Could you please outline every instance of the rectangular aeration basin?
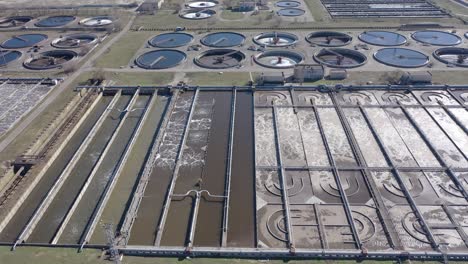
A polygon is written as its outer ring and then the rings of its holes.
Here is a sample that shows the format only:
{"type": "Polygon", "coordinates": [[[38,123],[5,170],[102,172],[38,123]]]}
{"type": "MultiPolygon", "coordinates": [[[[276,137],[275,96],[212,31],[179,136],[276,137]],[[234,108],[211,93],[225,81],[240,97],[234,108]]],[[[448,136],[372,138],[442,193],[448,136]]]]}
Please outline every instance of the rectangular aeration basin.
{"type": "Polygon", "coordinates": [[[357,251],[380,257],[379,252],[405,252],[416,255],[425,252],[428,259],[443,247],[449,256],[468,256],[468,114],[468,92],[462,88],[452,89],[437,87],[416,88],[406,87],[386,88],[368,87],[334,90],[298,87],[280,87],[259,89],[222,87],[216,88],[191,87],[187,89],[151,95],[146,87],[142,93],[106,95],[101,100],[70,145],[70,151],[83,150],[71,177],[67,178],[42,214],[38,214],[39,204],[46,200],[55,180],[66,170],[65,159],[58,159],[31,194],[42,199],[36,201],[34,209],[30,204],[24,204],[0,234],[1,242],[69,244],[106,244],[106,230],[118,233],[123,252],[139,255],[182,255],[189,251],[216,254],[220,256],[242,256],[241,248],[245,254],[288,255],[292,252],[306,256],[321,256],[327,252],[351,256],[357,251]],[[99,122],[96,134],[87,141],[88,122],[99,122]],[[86,170],[77,166],[82,163],[91,164],[86,170]],[[35,218],[37,225],[27,225],[35,218]]]}

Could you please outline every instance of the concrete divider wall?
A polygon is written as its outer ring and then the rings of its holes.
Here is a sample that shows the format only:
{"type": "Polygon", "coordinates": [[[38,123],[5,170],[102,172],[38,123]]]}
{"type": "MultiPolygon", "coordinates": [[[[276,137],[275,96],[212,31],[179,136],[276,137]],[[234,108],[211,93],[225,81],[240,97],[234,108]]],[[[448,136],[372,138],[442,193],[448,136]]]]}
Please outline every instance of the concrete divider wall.
{"type": "MultiPolygon", "coordinates": [[[[23,241],[27,240],[47,209],[54,199],[56,195],[60,190],[62,186],[70,175],[70,173],[75,166],[78,160],[88,147],[90,143],[97,133],[105,119],[106,119],[110,111],[105,111],[100,117],[84,140],[81,144],[79,148],[74,154],[71,160],[67,165],[55,182],[51,189],[48,191],[46,196],[41,202],[38,208],[37,208],[25,227],[24,227],[17,240],[15,245],[23,241]]],[[[113,108],[120,96],[119,92],[112,100],[108,107],[113,108]]],[[[77,125],[75,128],[78,129],[80,126],[77,125]]]]}
{"type": "Polygon", "coordinates": [[[118,167],[105,190],[104,195],[101,199],[98,204],[97,209],[93,214],[90,220],[90,224],[87,226],[84,237],[80,243],[83,248],[83,245],[89,242],[93,233],[104,210],[105,206],[110,198],[113,190],[118,180],[121,175],[123,170],[136,142],[139,135],[151,111],[152,107],[156,104],[156,100],[158,96],[156,92],[152,96],[150,103],[146,106],[144,115],[140,120],[136,130],[132,136],[130,142],[127,146],[123,158],[119,162],[118,167]]]}
{"type": "MultiPolygon", "coordinates": [[[[83,97],[77,94],[60,112],[54,119],[50,125],[43,129],[40,134],[27,150],[24,153],[24,155],[37,155],[49,142],[56,134],[58,130],[67,120],[76,111],[80,104],[79,101],[83,97]]],[[[10,188],[11,184],[14,182],[18,175],[14,172],[14,168],[10,166],[6,171],[4,176],[0,178],[0,197],[4,195],[6,191],[10,188]]],[[[84,95],[88,95],[87,93],[84,95]]]]}
{"type": "Polygon", "coordinates": [[[13,168],[9,169],[7,169],[6,173],[0,179],[0,186],[4,186],[3,187],[0,191],[0,197],[3,196],[8,189],[14,181],[17,173],[14,172],[13,168]]]}
{"type": "Polygon", "coordinates": [[[44,138],[40,137],[35,141],[25,154],[28,155],[34,155],[39,153],[47,144],[51,139],[57,132],[58,128],[60,128],[68,118],[72,115],[79,105],[79,102],[82,97],[80,94],[76,94],[72,99],[60,112],[54,119],[50,125],[44,130],[40,136],[44,136],[44,138]]]}
{"type": "Polygon", "coordinates": [[[102,96],[100,93],[93,103],[84,114],[80,120],[63,141],[56,151],[42,168],[28,188],[21,195],[13,206],[3,218],[3,219],[0,223],[0,232],[2,232],[5,227],[11,219],[21,206],[24,201],[42,178],[46,172],[52,164],[61,153],[63,149],[74,135],[78,129],[85,120],[98,104],[101,100],[102,96]]]}
{"type": "MultiPolygon", "coordinates": [[[[82,187],[77,197],[74,201],[72,206],[67,213],[52,241],[52,244],[57,244],[59,239],[61,235],[65,229],[69,221],[80,203],[83,196],[86,192],[89,186],[93,179],[96,175],[99,169],[109,150],[116,138],[124,124],[128,116],[129,111],[126,111],[123,116],[120,120],[119,124],[112,134],[111,138],[106,144],[105,148],[87,179],[85,183],[82,187]]],[[[133,96],[127,107],[131,110],[138,97],[138,90],[133,96]]]]}

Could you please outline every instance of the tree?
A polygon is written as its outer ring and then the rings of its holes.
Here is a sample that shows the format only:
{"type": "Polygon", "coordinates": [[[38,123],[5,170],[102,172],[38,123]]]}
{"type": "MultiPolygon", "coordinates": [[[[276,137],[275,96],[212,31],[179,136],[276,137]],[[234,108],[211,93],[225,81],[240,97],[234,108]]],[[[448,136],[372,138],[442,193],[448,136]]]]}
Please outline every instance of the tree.
{"type": "Polygon", "coordinates": [[[232,0],[223,0],[222,3],[225,8],[229,10],[233,8],[234,6],[234,4],[232,0]]]}
{"type": "Polygon", "coordinates": [[[95,82],[102,83],[106,78],[105,71],[101,68],[99,68],[95,70],[93,75],[92,80],[93,84],[95,82]]]}
{"type": "Polygon", "coordinates": [[[279,28],[281,25],[282,21],[280,17],[275,17],[273,23],[273,27],[275,28],[279,28]]]}
{"type": "Polygon", "coordinates": [[[65,74],[69,74],[75,72],[77,69],[77,63],[73,61],[69,62],[63,67],[63,73],[65,74]]]}
{"type": "Polygon", "coordinates": [[[80,57],[81,56],[85,56],[91,49],[91,47],[87,45],[82,47],[81,47],[78,53],[80,57]]]}
{"type": "Polygon", "coordinates": [[[382,83],[394,84],[398,84],[403,74],[404,73],[400,70],[397,71],[387,72],[386,72],[383,74],[382,75],[379,79],[382,83]]]}

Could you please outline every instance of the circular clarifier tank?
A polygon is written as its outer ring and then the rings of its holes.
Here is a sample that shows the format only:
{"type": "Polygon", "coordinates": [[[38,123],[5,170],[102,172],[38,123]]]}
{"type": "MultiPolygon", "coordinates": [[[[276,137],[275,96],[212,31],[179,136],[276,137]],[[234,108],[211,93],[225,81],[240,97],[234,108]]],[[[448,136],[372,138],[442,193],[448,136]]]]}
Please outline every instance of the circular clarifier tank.
{"type": "Polygon", "coordinates": [[[198,56],[194,60],[197,65],[201,67],[212,69],[223,69],[237,67],[241,66],[241,62],[245,59],[245,55],[241,52],[237,50],[229,49],[212,49],[214,50],[209,50],[202,53],[198,56]]]}
{"type": "Polygon", "coordinates": [[[172,48],[184,46],[188,44],[193,40],[193,36],[189,34],[185,33],[166,33],[155,36],[150,41],[149,39],[149,44],[154,47],[163,48],[172,48]]]}
{"type": "Polygon", "coordinates": [[[374,58],[381,63],[391,66],[395,67],[406,68],[415,68],[425,66],[429,61],[429,57],[421,52],[409,49],[403,48],[385,48],[378,51],[374,54],[374,58]]]}
{"type": "Polygon", "coordinates": [[[277,10],[277,14],[280,16],[289,16],[293,17],[296,16],[300,16],[304,14],[306,12],[302,9],[298,8],[285,8],[278,11],[277,10]]]}
{"type": "Polygon", "coordinates": [[[11,62],[16,60],[21,57],[22,53],[18,51],[4,50],[0,50],[0,67],[4,67],[8,65],[11,62]]]}
{"type": "Polygon", "coordinates": [[[300,6],[301,4],[300,2],[296,1],[289,1],[285,0],[287,1],[279,1],[275,3],[276,7],[285,8],[295,8],[300,6]]]}
{"type": "Polygon", "coordinates": [[[182,18],[189,19],[197,20],[210,18],[211,17],[217,13],[213,10],[209,9],[203,9],[205,10],[191,11],[190,10],[188,11],[182,12],[180,15],[182,18]]]}
{"type": "Polygon", "coordinates": [[[36,70],[45,70],[49,69],[58,68],[77,57],[77,53],[73,51],[67,50],[52,50],[41,53],[37,55],[33,55],[33,57],[29,58],[23,63],[25,68],[36,70]]]}
{"type": "Polygon", "coordinates": [[[174,67],[180,64],[186,60],[186,54],[177,50],[173,50],[165,49],[163,50],[157,50],[148,52],[143,54],[136,59],[136,64],[140,67],[146,69],[165,69],[174,67]]]}
{"type": "Polygon", "coordinates": [[[51,45],[57,48],[76,48],[83,47],[89,45],[95,44],[99,38],[95,35],[91,34],[72,34],[66,36],[60,37],[52,41],[51,45]]]}
{"type": "Polygon", "coordinates": [[[75,17],[73,16],[52,16],[43,19],[35,23],[36,26],[39,27],[59,27],[64,26],[75,20],[75,17]]]}
{"type": "Polygon", "coordinates": [[[351,42],[353,38],[349,35],[344,33],[338,32],[323,31],[319,32],[314,32],[310,34],[306,37],[306,39],[309,43],[321,46],[331,47],[335,47],[344,46],[350,43],[351,42]]]}
{"type": "Polygon", "coordinates": [[[205,45],[205,46],[221,48],[239,46],[243,44],[245,40],[245,36],[241,34],[237,33],[229,32],[218,32],[216,33],[212,33],[207,35],[201,39],[201,43],[205,45]]]}
{"type": "Polygon", "coordinates": [[[317,62],[330,67],[339,68],[353,68],[358,67],[364,65],[367,61],[367,57],[363,54],[357,51],[348,49],[336,48],[327,48],[321,50],[315,54],[314,53],[314,58],[317,62]]]}
{"type": "Polygon", "coordinates": [[[217,4],[217,2],[213,1],[193,1],[188,3],[187,6],[191,8],[211,8],[216,6],[217,4]]]}
{"type": "Polygon", "coordinates": [[[16,49],[20,48],[31,47],[47,39],[47,35],[41,34],[22,34],[24,35],[20,35],[14,36],[7,40],[0,45],[4,48],[11,49],[16,49]]]}
{"type": "Polygon", "coordinates": [[[113,18],[109,16],[96,16],[98,17],[94,17],[86,18],[80,21],[79,24],[84,26],[91,27],[96,27],[105,26],[109,25],[113,23],[113,18]]]}
{"type": "Polygon", "coordinates": [[[282,32],[265,32],[267,33],[262,33],[254,37],[254,42],[259,45],[263,46],[274,47],[282,47],[289,46],[294,44],[298,42],[298,37],[295,35],[290,33],[282,32]]]}
{"type": "Polygon", "coordinates": [[[451,47],[447,48],[443,48],[436,50],[433,54],[435,58],[444,63],[457,66],[460,67],[468,67],[468,49],[466,48],[458,48],[451,47]]]}
{"type": "Polygon", "coordinates": [[[287,68],[291,68],[300,63],[304,61],[304,56],[297,52],[282,50],[273,50],[271,51],[266,51],[255,56],[254,57],[255,62],[260,65],[264,67],[282,69],[287,68]]]}
{"type": "Polygon", "coordinates": [[[0,28],[7,28],[18,27],[22,26],[33,19],[32,17],[28,16],[13,16],[9,17],[0,19],[0,28]]]}
{"type": "Polygon", "coordinates": [[[426,30],[424,31],[419,31],[412,34],[412,38],[417,41],[423,43],[438,46],[454,46],[460,44],[463,40],[458,36],[454,34],[446,32],[440,31],[430,30],[426,30]]]}
{"type": "Polygon", "coordinates": [[[405,44],[407,42],[407,38],[400,34],[394,32],[384,31],[366,31],[359,35],[360,40],[369,44],[380,46],[397,46],[405,44]]]}

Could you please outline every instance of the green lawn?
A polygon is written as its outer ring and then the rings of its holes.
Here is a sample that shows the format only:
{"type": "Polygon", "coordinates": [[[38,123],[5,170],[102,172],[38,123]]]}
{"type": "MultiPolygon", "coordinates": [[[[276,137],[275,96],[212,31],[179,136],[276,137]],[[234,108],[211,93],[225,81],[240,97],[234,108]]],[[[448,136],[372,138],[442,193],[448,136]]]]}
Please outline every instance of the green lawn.
{"type": "MultiPolygon", "coordinates": [[[[89,249],[85,249],[82,253],[77,253],[76,249],[59,248],[21,247],[17,248],[14,252],[10,251],[10,247],[2,246],[0,249],[0,263],[11,264],[60,264],[64,263],[69,264],[83,264],[87,263],[100,264],[109,264],[113,262],[105,260],[101,250],[89,249]]],[[[201,258],[185,259],[181,260],[176,258],[164,258],[136,257],[124,256],[122,263],[125,264],[182,264],[186,263],[199,264],[258,264],[262,263],[275,264],[289,263],[290,264],[332,264],[337,263],[351,264],[357,262],[351,261],[321,261],[315,260],[293,261],[274,260],[268,261],[245,260],[235,259],[214,259],[201,258]]],[[[383,264],[390,264],[390,261],[382,262],[370,262],[365,261],[363,264],[370,264],[374,263],[383,264]]]]}
{"type": "Polygon", "coordinates": [[[327,21],[330,20],[330,17],[327,10],[325,8],[320,1],[314,0],[304,0],[315,21],[319,22],[323,21],[327,21]]]}
{"type": "Polygon", "coordinates": [[[136,32],[130,31],[123,36],[106,51],[95,63],[95,67],[112,68],[118,68],[121,66],[126,66],[134,56],[138,49],[142,47],[147,39],[156,34],[155,32],[136,32]]]}
{"type": "MultiPolygon", "coordinates": [[[[154,15],[141,15],[136,18],[132,27],[134,29],[144,28],[145,29],[173,29],[179,26],[195,30],[210,27],[216,27],[228,29],[231,28],[246,28],[271,27],[277,28],[281,27],[288,28],[321,27],[348,27],[353,26],[357,27],[380,26],[398,26],[409,23],[433,23],[461,25],[461,21],[453,18],[361,18],[331,19],[322,4],[314,0],[305,0],[316,21],[312,22],[302,22],[299,20],[296,22],[287,22],[283,21],[277,16],[267,11],[262,11],[257,15],[248,14],[242,19],[233,23],[230,21],[218,21],[215,17],[201,20],[192,20],[180,18],[177,13],[171,10],[160,10],[154,15]]],[[[223,12],[220,14],[216,14],[215,16],[235,15],[223,12]]]]}
{"type": "MultiPolygon", "coordinates": [[[[101,250],[89,249],[85,249],[82,253],[77,253],[76,249],[36,247],[18,247],[15,252],[10,251],[10,247],[4,246],[0,246],[0,263],[11,264],[60,264],[64,263],[69,264],[83,264],[87,263],[100,264],[109,264],[114,262],[107,261],[101,250]]],[[[257,264],[265,263],[272,264],[282,264],[286,263],[291,264],[353,264],[357,263],[368,264],[391,264],[396,262],[390,261],[362,261],[362,262],[338,260],[338,261],[329,260],[325,261],[319,260],[267,260],[249,260],[237,259],[197,258],[187,259],[167,258],[145,257],[138,257],[124,256],[122,263],[125,264],[211,264],[257,264]]],[[[410,263],[419,264],[439,264],[439,262],[429,262],[413,261],[410,263]]],[[[456,262],[449,262],[455,264],[456,262]]]]}
{"type": "MultiPolygon", "coordinates": [[[[463,8],[462,6],[451,1],[430,0],[429,0],[429,2],[453,13],[456,14],[468,15],[468,10],[467,8],[463,8]]],[[[465,19],[468,17],[464,17],[465,19]]]]}
{"type": "Polygon", "coordinates": [[[235,12],[228,10],[224,10],[221,12],[221,16],[223,19],[234,20],[238,20],[243,19],[245,15],[241,12],[235,12]]]}
{"type": "MultiPolygon", "coordinates": [[[[107,80],[112,81],[112,85],[128,85],[135,86],[140,85],[144,86],[155,85],[166,85],[173,81],[174,75],[173,73],[149,71],[145,72],[104,72],[105,78],[107,80]]],[[[88,72],[80,76],[79,80],[81,83],[86,81],[86,80],[94,77],[95,72],[88,72]]]]}
{"type": "MultiPolygon", "coordinates": [[[[190,85],[197,85],[204,86],[202,85],[210,86],[214,86],[218,85],[223,86],[236,86],[234,85],[240,86],[247,85],[249,80],[250,80],[250,76],[248,72],[226,72],[222,74],[215,72],[193,72],[186,74],[187,83],[190,85]]],[[[253,77],[254,79],[256,74],[255,73],[253,77]]]]}
{"type": "MultiPolygon", "coordinates": [[[[180,18],[174,11],[166,10],[161,10],[156,13],[156,15],[140,15],[135,20],[132,28],[137,29],[141,27],[150,29],[154,28],[165,29],[172,29],[179,26],[183,26],[189,28],[223,27],[225,28],[234,27],[241,27],[245,28],[254,27],[273,27],[278,26],[278,17],[267,11],[263,11],[256,15],[247,14],[243,19],[234,23],[230,21],[218,21],[215,17],[207,19],[197,20],[192,20],[180,18]]],[[[219,17],[219,14],[215,15],[219,17]]]]}

